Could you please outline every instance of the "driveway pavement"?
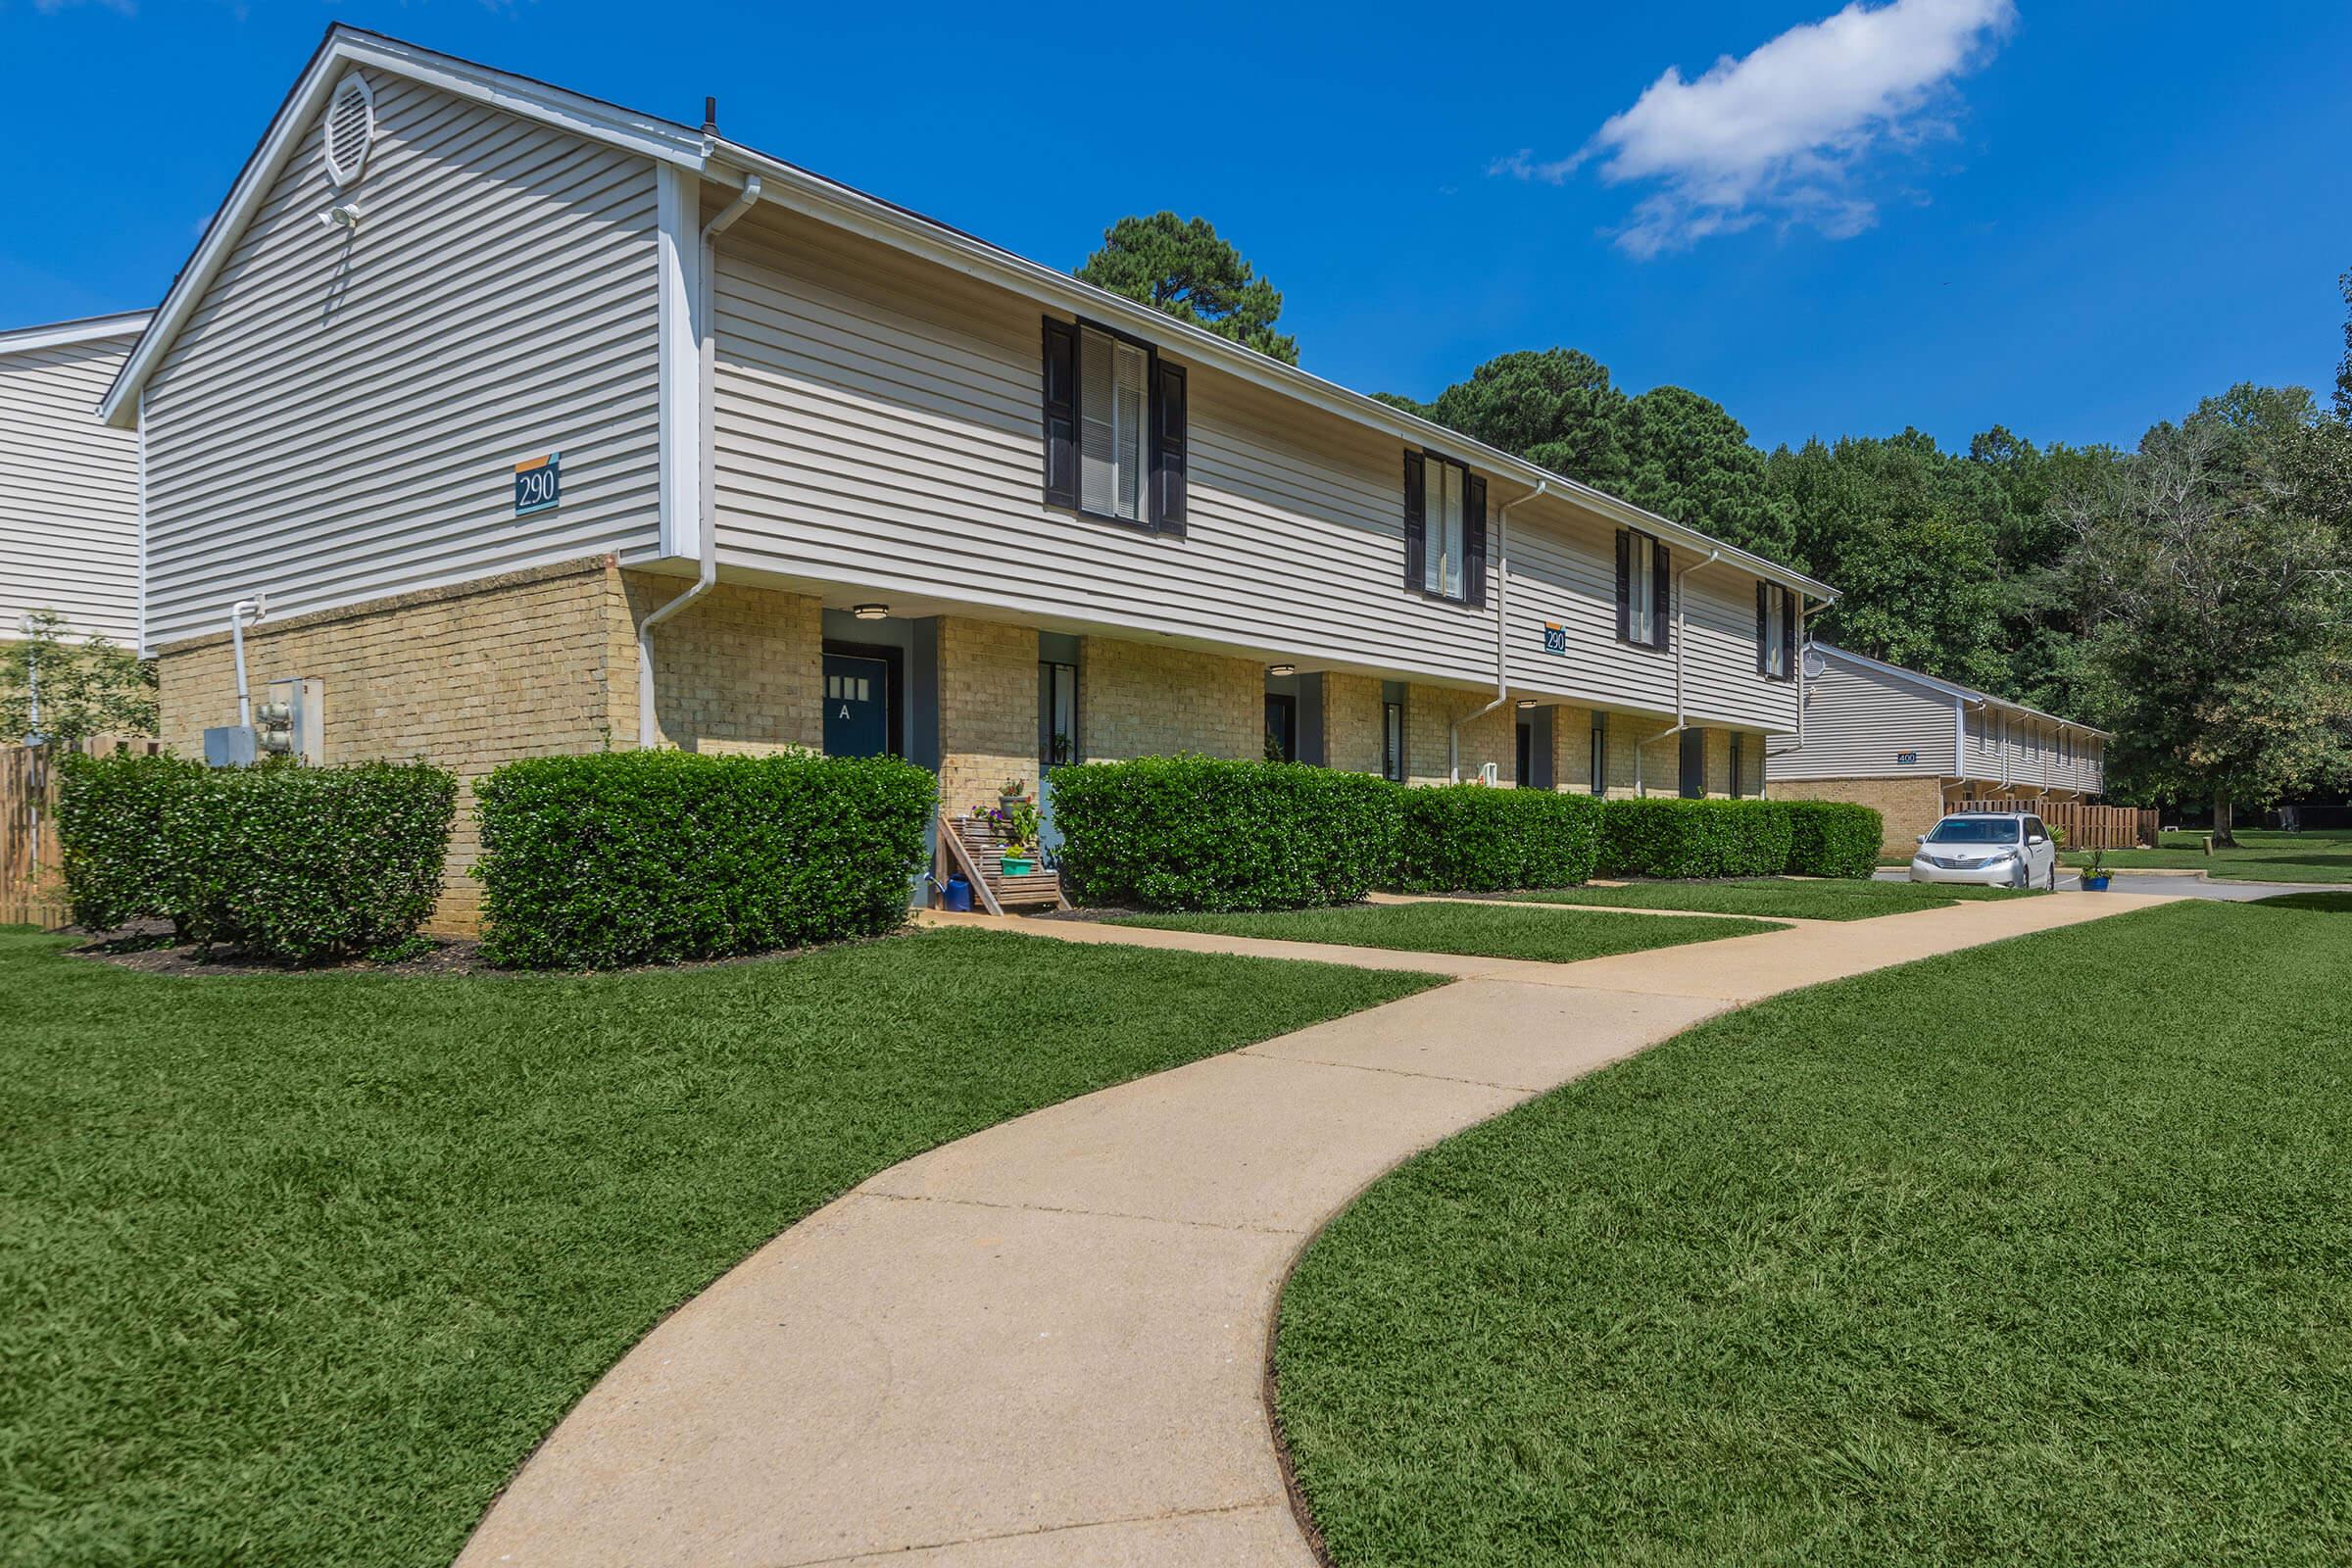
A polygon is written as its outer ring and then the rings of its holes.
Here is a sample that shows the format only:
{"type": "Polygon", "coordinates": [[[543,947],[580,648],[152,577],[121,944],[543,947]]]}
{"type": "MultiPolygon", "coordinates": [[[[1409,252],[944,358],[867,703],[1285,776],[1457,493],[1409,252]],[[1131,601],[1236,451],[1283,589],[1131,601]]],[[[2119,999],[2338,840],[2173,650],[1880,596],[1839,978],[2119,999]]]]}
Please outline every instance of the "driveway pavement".
{"type": "MultiPolygon", "coordinates": [[[[2287,894],[2329,890],[2330,884],[2308,884],[2208,880],[2194,873],[2127,872],[2113,875],[2108,896],[2126,895],[2134,897],[2190,898],[2237,902],[2248,902],[2287,894]]],[[[2080,876],[2072,872],[2061,872],[2059,891],[2080,891],[2080,876]]],[[[1907,881],[1903,870],[1882,870],[1876,873],[1876,881],[1907,881]]]]}
{"type": "MultiPolygon", "coordinates": [[[[2148,906],[2147,897],[2058,896],[1976,904],[1555,965],[1338,948],[1057,921],[1019,922],[1034,937],[1425,968],[1456,976],[1454,984],[1035,1112],[895,1166],[791,1228],[660,1325],[595,1387],[523,1468],[467,1544],[461,1565],[894,1565],[898,1568],[1313,1564],[1290,1506],[1265,1405],[1265,1369],[1280,1280],[1313,1233],[1375,1177],[1428,1145],[1747,1000],[1905,960],[2148,906]]],[[[984,915],[939,923],[1012,925],[984,915]]]]}

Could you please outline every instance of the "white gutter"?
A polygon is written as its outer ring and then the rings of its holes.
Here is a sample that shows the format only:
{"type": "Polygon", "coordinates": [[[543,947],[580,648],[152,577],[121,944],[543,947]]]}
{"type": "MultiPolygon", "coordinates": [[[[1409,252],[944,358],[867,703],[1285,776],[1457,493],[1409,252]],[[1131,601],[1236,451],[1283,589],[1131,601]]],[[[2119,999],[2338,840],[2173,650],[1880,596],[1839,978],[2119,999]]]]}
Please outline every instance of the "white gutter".
{"type": "Polygon", "coordinates": [[[1686,721],[1685,675],[1687,613],[1687,594],[1683,585],[1689,575],[1720,561],[1725,553],[1719,548],[1711,550],[1706,560],[1692,563],[1676,570],[1669,585],[1672,600],[1674,669],[1674,725],[1637,744],[1637,790],[1642,789],[1642,760],[1647,745],[1677,735],[1690,727],[1686,721]]]}
{"type": "MultiPolygon", "coordinates": [[[[700,426],[696,432],[700,522],[698,574],[694,585],[643,617],[638,632],[638,748],[653,749],[657,730],[652,635],[655,628],[708,593],[716,583],[717,556],[715,529],[714,479],[700,454],[708,448],[709,432],[700,426]]],[[[697,281],[698,375],[703,379],[703,395],[696,400],[706,426],[710,405],[711,323],[714,262],[713,241],[760,199],[761,181],[757,174],[748,176],[738,196],[701,229],[701,253],[697,281]]]]}
{"type": "Polygon", "coordinates": [[[1482,708],[1453,719],[1449,727],[1449,782],[1460,783],[1459,739],[1462,726],[1494,711],[1508,703],[1506,598],[1507,570],[1507,517],[1512,509],[1548,492],[1548,480],[1539,482],[1536,488],[1497,508],[1494,524],[1494,574],[1495,620],[1495,697],[1482,708]]]}
{"type": "Polygon", "coordinates": [[[251,726],[252,718],[243,632],[247,624],[257,623],[267,615],[267,594],[248,599],[239,599],[230,606],[229,616],[239,726],[251,726]]]}

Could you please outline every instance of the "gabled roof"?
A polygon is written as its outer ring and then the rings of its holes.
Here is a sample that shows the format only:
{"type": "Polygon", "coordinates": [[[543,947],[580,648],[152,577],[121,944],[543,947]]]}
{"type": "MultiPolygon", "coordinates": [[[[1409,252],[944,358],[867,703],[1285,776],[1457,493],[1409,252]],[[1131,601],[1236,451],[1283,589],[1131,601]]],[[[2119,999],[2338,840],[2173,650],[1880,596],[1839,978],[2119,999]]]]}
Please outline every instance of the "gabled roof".
{"type": "Polygon", "coordinates": [[[152,312],[135,311],[0,330],[0,353],[11,353],[76,343],[136,336],[144,331],[151,318],[152,312]]]}
{"type": "Polygon", "coordinates": [[[1540,485],[1609,519],[1652,534],[1679,548],[1712,553],[1730,564],[1828,604],[1837,591],[1797,571],[1381,402],[1257,353],[1200,327],[1001,248],[964,231],[723,137],[337,23],[330,26],[101,404],[100,416],[118,426],[136,422],[137,396],[281,171],[297,137],[312,123],[342,73],[354,66],[371,66],[727,183],[758,174],[763,203],[776,203],[1051,307],[1119,325],[1253,384],[1406,442],[1450,454],[1534,490],[1540,485]]]}
{"type": "Polygon", "coordinates": [[[2076,730],[2112,740],[2112,732],[1990,694],[1817,641],[1809,641],[1807,647],[1829,657],[1955,699],[1999,710],[2031,715],[2076,730]]]}

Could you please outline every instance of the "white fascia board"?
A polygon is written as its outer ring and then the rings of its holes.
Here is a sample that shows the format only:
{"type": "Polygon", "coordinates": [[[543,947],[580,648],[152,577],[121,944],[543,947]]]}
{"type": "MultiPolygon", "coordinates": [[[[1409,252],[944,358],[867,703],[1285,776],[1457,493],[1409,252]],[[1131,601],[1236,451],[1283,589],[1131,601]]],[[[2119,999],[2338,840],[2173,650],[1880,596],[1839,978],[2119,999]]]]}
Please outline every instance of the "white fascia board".
{"type": "Polygon", "coordinates": [[[700,180],[692,173],[666,163],[656,165],[658,227],[657,244],[659,464],[659,537],[662,556],[698,559],[702,553],[701,460],[703,423],[700,323],[695,318],[703,248],[700,239],[700,180]]]}
{"type": "Polygon", "coordinates": [[[28,326],[0,331],[0,354],[28,351],[84,342],[135,336],[145,329],[153,313],[143,310],[28,326]]]}
{"type": "Polygon", "coordinates": [[[300,135],[308,129],[345,70],[368,66],[415,79],[448,93],[641,154],[661,164],[699,169],[703,161],[703,138],[680,124],[617,108],[578,94],[336,24],[307,66],[99,406],[99,417],[117,427],[126,427],[136,418],[138,394],[220,269],[249,220],[281,172],[300,135]]]}
{"type": "Polygon", "coordinates": [[[1548,485],[1552,495],[1686,549],[1722,552],[1722,562],[1826,604],[1837,600],[1837,590],[1788,568],[1361,394],[1257,353],[1197,326],[730,140],[710,139],[712,164],[761,176],[763,204],[774,203],[1051,307],[1116,324],[1281,396],[1441,453],[1456,454],[1473,466],[1528,486],[1548,485]]]}

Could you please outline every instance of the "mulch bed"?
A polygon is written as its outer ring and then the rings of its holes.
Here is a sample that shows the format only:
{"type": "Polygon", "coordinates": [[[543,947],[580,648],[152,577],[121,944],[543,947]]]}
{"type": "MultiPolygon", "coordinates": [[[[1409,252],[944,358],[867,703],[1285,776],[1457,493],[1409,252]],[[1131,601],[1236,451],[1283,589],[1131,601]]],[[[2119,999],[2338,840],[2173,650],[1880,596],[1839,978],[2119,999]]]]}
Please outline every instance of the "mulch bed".
{"type": "Polygon", "coordinates": [[[147,923],[113,932],[90,933],[75,927],[65,934],[89,938],[65,955],[141,973],[172,977],[314,976],[380,975],[403,978],[458,976],[514,978],[547,973],[633,974],[666,972],[768,961],[863,942],[882,941],[909,930],[811,947],[722,957],[638,965],[600,971],[538,971],[494,967],[482,957],[477,940],[423,937],[424,947],[412,956],[389,962],[360,958],[302,966],[282,959],[246,955],[234,947],[173,943],[169,924],[147,923]]]}

